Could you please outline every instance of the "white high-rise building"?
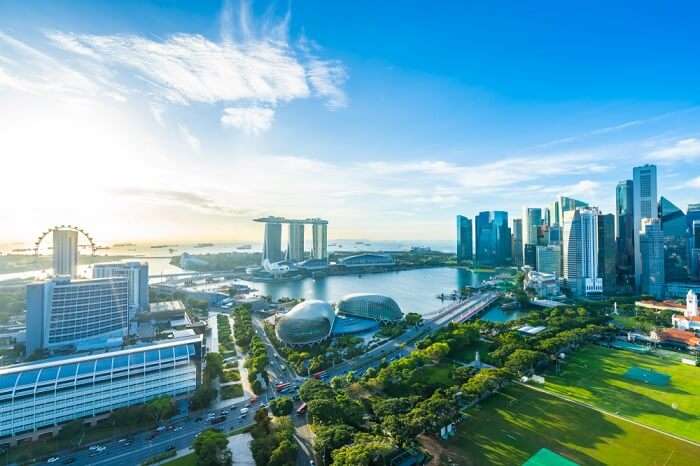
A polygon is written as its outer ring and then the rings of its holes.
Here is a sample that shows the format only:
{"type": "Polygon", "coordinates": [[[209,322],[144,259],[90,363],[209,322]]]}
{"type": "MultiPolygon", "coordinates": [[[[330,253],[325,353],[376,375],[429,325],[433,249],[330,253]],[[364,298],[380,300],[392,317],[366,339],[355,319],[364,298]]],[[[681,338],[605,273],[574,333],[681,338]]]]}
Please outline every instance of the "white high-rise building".
{"type": "Polygon", "coordinates": [[[658,215],[657,182],[657,174],[655,165],[645,165],[633,168],[633,220],[634,242],[634,263],[635,285],[637,290],[641,290],[642,260],[641,252],[640,235],[642,227],[642,219],[647,218],[652,219],[656,219],[658,215]]]}
{"type": "Polygon", "coordinates": [[[78,231],[71,229],[56,228],[53,232],[53,268],[55,276],[66,275],[75,278],[77,277],[78,255],[78,231]]]}
{"type": "Polygon", "coordinates": [[[523,207],[523,244],[537,245],[537,236],[538,228],[542,223],[542,208],[531,208],[523,207]]]}
{"type": "Polygon", "coordinates": [[[149,296],[148,279],[149,271],[147,262],[131,261],[125,261],[121,262],[103,263],[93,265],[93,278],[126,277],[128,281],[128,300],[130,320],[134,318],[135,314],[139,312],[145,312],[149,310],[149,296]]]}
{"type": "Polygon", "coordinates": [[[563,212],[562,239],[562,263],[563,267],[562,274],[573,293],[578,296],[602,293],[603,289],[603,284],[598,272],[598,218],[599,212],[597,208],[578,208],[563,212]]]}
{"type": "Polygon", "coordinates": [[[314,259],[324,260],[328,260],[327,243],[327,224],[321,223],[313,223],[312,226],[313,248],[312,254],[314,259]]]}

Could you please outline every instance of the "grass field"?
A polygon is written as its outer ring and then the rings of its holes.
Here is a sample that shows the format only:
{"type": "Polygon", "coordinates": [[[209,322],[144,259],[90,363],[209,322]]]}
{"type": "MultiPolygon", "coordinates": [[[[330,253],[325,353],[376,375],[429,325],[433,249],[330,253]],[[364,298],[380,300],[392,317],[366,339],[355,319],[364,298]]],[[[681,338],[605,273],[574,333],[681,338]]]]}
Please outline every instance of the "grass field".
{"type": "Polygon", "coordinates": [[[629,351],[610,349],[597,346],[589,346],[578,351],[564,364],[558,377],[548,373],[544,388],[588,403],[605,410],[695,441],[700,441],[700,368],[677,363],[673,360],[654,355],[637,354],[629,351]],[[671,376],[670,384],[664,387],[649,385],[626,378],[623,374],[632,366],[646,368],[671,376]]]}
{"type": "Polygon", "coordinates": [[[194,453],[191,453],[180,457],[174,460],[164,463],[164,466],[194,466],[198,463],[196,457],[194,453]]]}
{"type": "Polygon", "coordinates": [[[466,466],[477,465],[520,465],[541,448],[545,447],[582,465],[663,465],[667,466],[697,464],[700,448],[581,406],[519,386],[512,386],[483,402],[481,406],[469,412],[468,419],[459,425],[457,435],[448,441],[446,445],[452,463],[466,466]]]}

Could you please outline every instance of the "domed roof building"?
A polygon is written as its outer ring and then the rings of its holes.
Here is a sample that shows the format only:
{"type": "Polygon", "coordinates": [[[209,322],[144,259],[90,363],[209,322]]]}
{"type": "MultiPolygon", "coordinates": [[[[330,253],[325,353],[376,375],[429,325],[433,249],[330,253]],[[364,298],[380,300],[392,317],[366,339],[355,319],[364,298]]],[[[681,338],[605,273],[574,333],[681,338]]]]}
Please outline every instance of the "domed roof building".
{"type": "Polygon", "coordinates": [[[337,312],[347,315],[384,322],[394,322],[403,319],[403,314],[398,304],[390,297],[378,294],[362,293],[353,293],[345,296],[338,301],[336,305],[337,312]]]}
{"type": "Polygon", "coordinates": [[[294,306],[290,311],[280,317],[276,322],[275,331],[277,338],[287,345],[294,346],[308,345],[320,342],[324,340],[330,336],[336,316],[331,305],[326,302],[318,300],[308,300],[294,306]]]}

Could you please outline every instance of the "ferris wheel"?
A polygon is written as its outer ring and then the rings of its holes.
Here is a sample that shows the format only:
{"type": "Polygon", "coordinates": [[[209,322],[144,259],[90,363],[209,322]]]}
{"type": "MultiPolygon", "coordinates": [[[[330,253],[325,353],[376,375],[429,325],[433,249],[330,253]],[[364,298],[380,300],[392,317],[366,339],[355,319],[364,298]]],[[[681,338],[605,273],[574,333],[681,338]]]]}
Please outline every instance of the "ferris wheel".
{"type": "Polygon", "coordinates": [[[88,241],[92,256],[96,255],[97,247],[95,242],[88,232],[81,228],[77,226],[67,225],[61,225],[52,227],[41,233],[34,243],[33,252],[35,256],[39,256],[39,248],[42,242],[46,237],[54,232],[54,231],[67,229],[75,231],[80,235],[84,236],[88,241]]]}

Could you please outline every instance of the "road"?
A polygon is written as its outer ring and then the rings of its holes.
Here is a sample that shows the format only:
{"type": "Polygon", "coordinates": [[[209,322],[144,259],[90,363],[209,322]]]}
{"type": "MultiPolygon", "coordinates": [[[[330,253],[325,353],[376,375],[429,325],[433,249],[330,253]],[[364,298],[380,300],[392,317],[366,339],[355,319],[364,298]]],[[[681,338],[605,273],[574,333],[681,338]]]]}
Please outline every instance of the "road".
{"type": "MultiPolygon", "coordinates": [[[[244,401],[232,404],[227,407],[230,411],[224,422],[213,426],[207,422],[207,412],[194,413],[189,417],[173,422],[162,432],[150,431],[129,437],[128,441],[121,442],[117,439],[98,444],[107,448],[100,453],[91,452],[86,446],[75,452],[64,451],[54,455],[60,458],[58,462],[53,464],[59,464],[67,458],[74,458],[76,466],[89,465],[118,466],[137,465],[148,459],[173,447],[177,450],[189,448],[198,433],[214,426],[225,432],[249,426],[253,423],[254,414],[261,405],[262,399],[257,403],[250,405],[249,412],[242,418],[239,410],[249,404],[244,401]]],[[[48,462],[33,463],[43,465],[48,462]]],[[[222,410],[216,410],[218,415],[222,410]]]]}

